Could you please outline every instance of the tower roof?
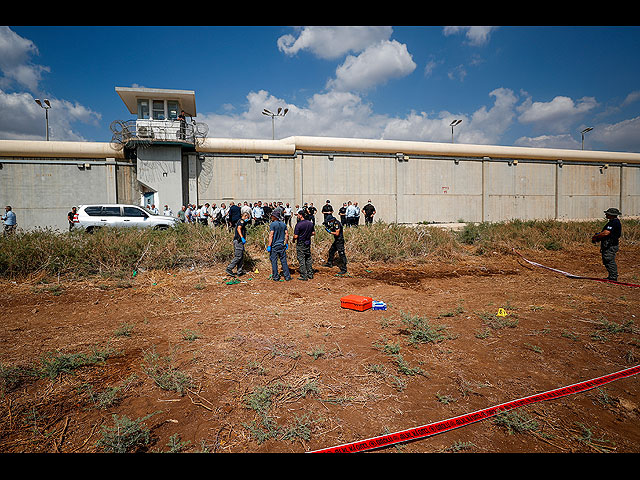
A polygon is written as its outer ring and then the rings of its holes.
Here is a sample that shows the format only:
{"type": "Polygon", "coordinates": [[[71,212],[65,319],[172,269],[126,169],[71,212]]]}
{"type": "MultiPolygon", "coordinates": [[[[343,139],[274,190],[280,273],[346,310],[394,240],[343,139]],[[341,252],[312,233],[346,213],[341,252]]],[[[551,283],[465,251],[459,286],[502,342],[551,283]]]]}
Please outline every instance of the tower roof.
{"type": "Polygon", "coordinates": [[[185,111],[191,117],[196,117],[195,91],[189,90],[180,90],[130,87],[115,87],[116,91],[124,103],[131,114],[137,114],[137,100],[141,98],[156,100],[177,100],[181,109],[185,111]]]}

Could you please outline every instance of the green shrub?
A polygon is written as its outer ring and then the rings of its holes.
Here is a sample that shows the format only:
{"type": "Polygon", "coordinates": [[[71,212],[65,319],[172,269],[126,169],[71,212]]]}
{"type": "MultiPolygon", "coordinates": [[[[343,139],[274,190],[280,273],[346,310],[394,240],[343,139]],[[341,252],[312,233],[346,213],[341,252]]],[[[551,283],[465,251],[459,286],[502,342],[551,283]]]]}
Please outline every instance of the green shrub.
{"type": "Polygon", "coordinates": [[[122,453],[135,452],[148,445],[150,441],[150,433],[143,422],[155,414],[155,413],[133,420],[125,415],[120,416],[113,414],[114,427],[102,427],[102,437],[98,440],[97,445],[106,453],[122,453]]]}

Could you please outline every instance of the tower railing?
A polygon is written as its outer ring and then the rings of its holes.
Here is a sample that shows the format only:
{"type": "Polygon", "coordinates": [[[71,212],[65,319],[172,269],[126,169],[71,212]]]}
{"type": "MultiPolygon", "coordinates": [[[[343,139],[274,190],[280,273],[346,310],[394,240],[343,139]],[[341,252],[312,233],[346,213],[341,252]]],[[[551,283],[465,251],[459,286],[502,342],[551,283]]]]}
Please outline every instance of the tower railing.
{"type": "Polygon", "coordinates": [[[139,144],[168,143],[177,143],[195,145],[207,136],[208,132],[208,128],[207,124],[193,121],[189,123],[185,121],[175,120],[135,119],[125,121],[117,120],[113,122],[110,127],[113,134],[112,139],[112,143],[124,146],[133,143],[139,144]]]}

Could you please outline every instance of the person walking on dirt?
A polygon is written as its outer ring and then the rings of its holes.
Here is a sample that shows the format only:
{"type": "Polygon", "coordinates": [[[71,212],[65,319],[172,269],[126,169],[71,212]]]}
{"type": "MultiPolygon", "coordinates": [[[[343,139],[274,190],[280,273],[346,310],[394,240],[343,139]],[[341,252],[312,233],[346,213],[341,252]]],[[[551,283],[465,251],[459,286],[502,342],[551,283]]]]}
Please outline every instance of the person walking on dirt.
{"type": "Polygon", "coordinates": [[[226,273],[231,276],[241,276],[245,274],[243,267],[244,253],[246,241],[246,224],[248,223],[250,216],[248,213],[244,213],[241,218],[234,227],[234,237],[233,241],[234,251],[234,256],[230,264],[226,268],[226,273]],[[237,267],[237,271],[234,275],[233,269],[237,267]]]}
{"type": "Polygon", "coordinates": [[[280,261],[282,268],[285,281],[290,281],[291,277],[287,261],[286,251],[288,248],[289,235],[287,227],[279,210],[273,210],[270,215],[272,220],[269,227],[270,232],[269,235],[267,250],[270,254],[270,258],[272,267],[272,280],[279,281],[280,277],[278,271],[278,261],[280,261]]]}
{"type": "Polygon", "coordinates": [[[305,281],[313,278],[313,269],[311,251],[311,237],[315,235],[314,224],[309,220],[305,219],[302,211],[297,212],[298,221],[294,229],[294,233],[292,242],[296,244],[296,254],[299,265],[299,269],[300,275],[297,279],[305,281]]]}
{"type": "Polygon", "coordinates": [[[337,252],[342,264],[341,270],[339,272],[340,276],[347,273],[347,259],[345,251],[345,247],[342,224],[334,217],[330,215],[323,224],[327,232],[333,235],[333,242],[329,250],[327,263],[323,265],[326,267],[333,267],[334,259],[337,252]]]}
{"type": "Polygon", "coordinates": [[[607,280],[617,281],[618,276],[617,265],[615,261],[615,257],[619,248],[619,239],[621,235],[621,223],[618,217],[622,213],[616,208],[610,208],[604,212],[608,222],[604,227],[602,231],[596,234],[592,238],[592,243],[600,242],[600,248],[602,261],[608,273],[607,280]]]}

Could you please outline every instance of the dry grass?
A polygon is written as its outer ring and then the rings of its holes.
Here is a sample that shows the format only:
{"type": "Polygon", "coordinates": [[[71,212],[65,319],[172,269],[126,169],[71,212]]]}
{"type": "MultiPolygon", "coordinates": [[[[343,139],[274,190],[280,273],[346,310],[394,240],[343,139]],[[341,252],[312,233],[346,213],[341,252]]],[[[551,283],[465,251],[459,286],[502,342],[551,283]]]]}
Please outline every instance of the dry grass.
{"type": "MultiPolygon", "coordinates": [[[[159,270],[182,268],[220,266],[230,261],[233,254],[232,233],[223,228],[205,227],[198,225],[181,225],[176,229],[161,231],[126,229],[103,229],[93,234],[80,231],[59,233],[49,230],[37,230],[0,238],[0,277],[13,278],[55,275],[78,279],[96,275],[112,278],[128,278],[140,269],[159,270]]],[[[559,250],[580,244],[589,245],[591,236],[602,228],[604,221],[581,222],[537,221],[514,220],[509,222],[468,224],[460,231],[456,232],[429,225],[412,226],[382,223],[345,229],[344,235],[350,262],[421,262],[429,260],[456,261],[470,255],[480,255],[492,251],[508,252],[512,249],[559,250]]],[[[250,269],[257,263],[255,259],[264,257],[269,232],[267,224],[249,228],[245,262],[250,269]]],[[[314,258],[325,258],[333,238],[318,224],[312,250],[314,258]]],[[[623,243],[634,244],[640,242],[640,220],[623,220],[623,243]]],[[[289,254],[290,262],[296,266],[295,252],[292,247],[289,254]]]]}

